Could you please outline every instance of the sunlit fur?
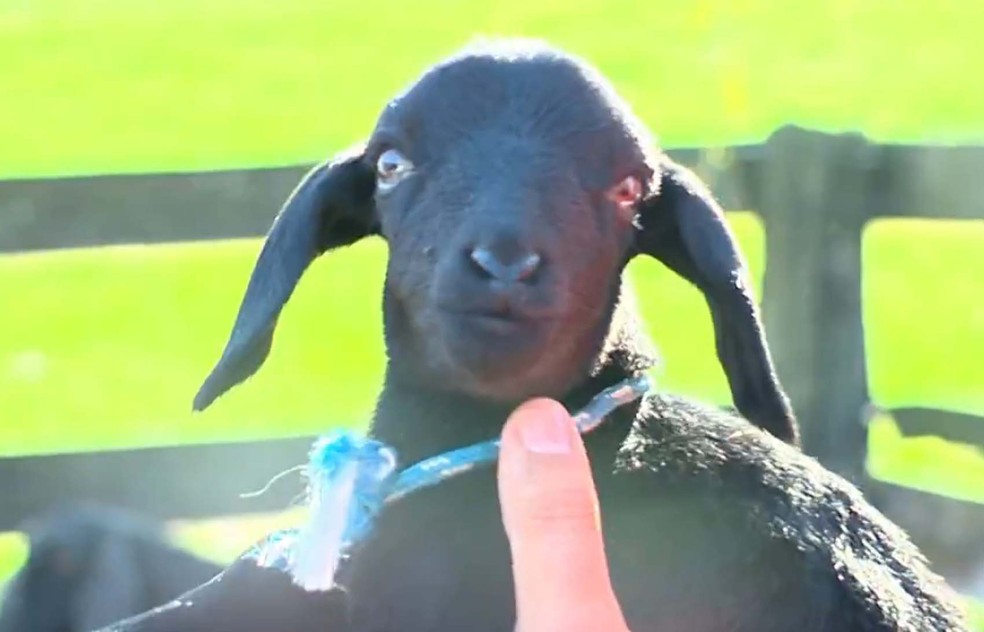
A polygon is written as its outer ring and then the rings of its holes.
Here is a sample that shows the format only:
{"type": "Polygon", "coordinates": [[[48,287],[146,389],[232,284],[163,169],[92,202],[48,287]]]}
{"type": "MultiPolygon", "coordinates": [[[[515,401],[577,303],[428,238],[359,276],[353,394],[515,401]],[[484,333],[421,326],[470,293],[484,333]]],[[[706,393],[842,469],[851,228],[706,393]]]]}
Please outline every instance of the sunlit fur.
{"type": "MultiPolygon", "coordinates": [[[[388,359],[386,376],[373,417],[372,434],[396,448],[403,465],[464,444],[497,436],[507,415],[525,396],[549,395],[576,409],[601,389],[651,366],[650,348],[622,282],[623,267],[634,255],[653,256],[702,290],[713,315],[718,352],[740,416],[667,395],[656,395],[614,414],[586,440],[598,490],[613,584],[633,632],[770,632],[951,631],[964,629],[952,595],[904,534],[867,503],[857,490],[797,450],[795,421],[774,371],[740,254],[717,204],[696,177],[658,152],[628,108],[586,63],[539,44],[492,42],[435,66],[388,105],[363,150],[313,170],[282,211],[257,262],[225,352],[195,400],[200,409],[259,368],[269,349],[278,312],[307,265],[322,252],[376,234],[387,240],[389,257],[383,304],[388,359]],[[542,266],[521,282],[502,281],[472,265],[476,245],[493,249],[506,263],[532,251],[542,255],[542,266]],[[376,156],[394,146],[414,164],[414,171],[384,195],[374,190],[376,156]],[[634,219],[621,212],[604,192],[631,173],[647,185],[634,219]]],[[[241,563],[191,597],[192,607],[170,609],[124,625],[126,632],[216,631],[513,632],[515,620],[510,554],[497,503],[495,473],[492,469],[466,474],[399,502],[382,513],[374,536],[343,565],[337,578],[346,590],[300,595],[281,574],[241,563]]],[[[324,297],[345,310],[345,296],[324,297]]]]}

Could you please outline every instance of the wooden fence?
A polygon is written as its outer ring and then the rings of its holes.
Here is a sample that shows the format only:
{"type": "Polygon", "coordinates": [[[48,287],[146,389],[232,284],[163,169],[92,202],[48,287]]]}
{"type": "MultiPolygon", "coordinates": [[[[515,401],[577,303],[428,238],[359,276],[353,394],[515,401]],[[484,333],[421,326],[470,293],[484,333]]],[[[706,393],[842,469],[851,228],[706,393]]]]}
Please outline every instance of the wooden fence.
{"type": "MultiPolygon", "coordinates": [[[[868,395],[862,309],[861,268],[862,230],[868,221],[881,217],[984,218],[984,148],[877,145],[856,134],[829,135],[787,126],[760,145],[669,152],[703,176],[728,209],[753,209],[764,219],[767,235],[767,260],[762,309],[778,368],[803,426],[805,450],[859,485],[940,564],[954,568],[974,555],[984,563],[984,506],[871,481],[865,476],[866,422],[871,406],[868,395]],[[925,516],[949,516],[960,524],[944,526],[925,516]]],[[[0,182],[0,252],[93,245],[253,236],[264,234],[278,206],[308,166],[231,172],[113,176],[0,182]]],[[[161,518],[200,517],[283,508],[297,489],[281,489],[245,502],[238,494],[261,486],[272,474],[297,463],[309,443],[309,437],[251,444],[191,446],[85,454],[0,459],[0,530],[15,528],[23,518],[63,500],[86,498],[120,504],[161,518]]],[[[940,410],[902,409],[890,411],[905,434],[931,434],[984,448],[984,419],[940,410]]]]}

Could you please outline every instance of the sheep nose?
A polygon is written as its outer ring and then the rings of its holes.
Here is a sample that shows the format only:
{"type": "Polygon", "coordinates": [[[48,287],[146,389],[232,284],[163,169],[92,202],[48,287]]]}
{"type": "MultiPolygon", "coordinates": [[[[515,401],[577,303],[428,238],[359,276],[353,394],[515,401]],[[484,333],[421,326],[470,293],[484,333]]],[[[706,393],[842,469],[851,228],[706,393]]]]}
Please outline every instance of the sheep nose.
{"type": "Polygon", "coordinates": [[[516,253],[516,256],[507,259],[488,247],[475,247],[469,251],[469,257],[479,271],[488,277],[497,281],[513,283],[529,280],[541,265],[542,259],[539,254],[531,252],[524,252],[516,253]]]}

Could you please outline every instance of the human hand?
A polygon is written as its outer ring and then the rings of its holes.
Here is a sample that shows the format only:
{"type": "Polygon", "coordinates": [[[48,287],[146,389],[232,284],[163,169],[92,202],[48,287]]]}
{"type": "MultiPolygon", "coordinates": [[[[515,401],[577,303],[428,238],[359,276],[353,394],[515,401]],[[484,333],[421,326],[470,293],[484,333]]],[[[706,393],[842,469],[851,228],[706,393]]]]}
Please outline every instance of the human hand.
{"type": "Polygon", "coordinates": [[[498,471],[499,494],[504,524],[510,544],[516,594],[517,632],[585,631],[600,632],[628,632],[622,611],[612,588],[603,543],[597,496],[584,445],[571,417],[560,403],[546,399],[534,399],[522,405],[510,416],[503,431],[498,471]]]}

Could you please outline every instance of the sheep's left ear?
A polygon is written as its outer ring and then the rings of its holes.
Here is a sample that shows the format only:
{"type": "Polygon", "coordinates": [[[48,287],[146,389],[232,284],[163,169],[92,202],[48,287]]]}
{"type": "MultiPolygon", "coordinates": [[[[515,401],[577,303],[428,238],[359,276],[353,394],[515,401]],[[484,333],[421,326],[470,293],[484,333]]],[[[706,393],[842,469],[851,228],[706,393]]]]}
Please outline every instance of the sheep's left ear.
{"type": "Polygon", "coordinates": [[[195,410],[202,410],[224,393],[256,372],[265,360],[271,347],[275,325],[281,311],[309,264],[322,253],[378,232],[373,201],[375,174],[360,152],[328,162],[313,168],[296,188],[274,221],[253,270],[230,337],[221,358],[196,395],[193,406],[195,410]]]}
{"type": "Polygon", "coordinates": [[[786,442],[799,444],[797,422],[775,371],[757,306],[748,281],[746,265],[721,209],[703,182],[692,172],[664,157],[659,166],[658,189],[640,203],[637,221],[636,250],[654,257],[702,291],[712,314],[718,356],[727,376],[735,406],[748,420],[786,442]]]}

